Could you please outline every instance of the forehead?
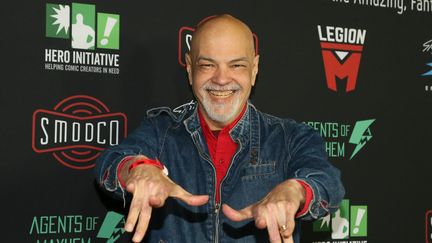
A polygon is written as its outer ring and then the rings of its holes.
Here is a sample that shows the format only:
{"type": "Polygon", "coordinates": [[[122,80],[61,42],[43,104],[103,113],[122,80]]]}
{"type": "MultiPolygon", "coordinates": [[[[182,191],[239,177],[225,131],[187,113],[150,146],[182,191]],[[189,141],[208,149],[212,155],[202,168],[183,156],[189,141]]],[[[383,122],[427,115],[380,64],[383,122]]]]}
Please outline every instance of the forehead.
{"type": "Polygon", "coordinates": [[[192,47],[191,51],[192,55],[199,56],[204,55],[236,58],[243,57],[253,57],[254,51],[252,34],[246,26],[240,23],[236,23],[232,21],[221,21],[214,23],[210,23],[200,28],[194,36],[192,40],[192,47]]]}
{"type": "Polygon", "coordinates": [[[239,38],[235,38],[232,36],[225,36],[219,35],[212,38],[204,38],[200,40],[196,47],[197,55],[199,56],[203,55],[207,56],[218,57],[233,58],[246,57],[251,55],[250,51],[251,49],[248,42],[239,38]]]}

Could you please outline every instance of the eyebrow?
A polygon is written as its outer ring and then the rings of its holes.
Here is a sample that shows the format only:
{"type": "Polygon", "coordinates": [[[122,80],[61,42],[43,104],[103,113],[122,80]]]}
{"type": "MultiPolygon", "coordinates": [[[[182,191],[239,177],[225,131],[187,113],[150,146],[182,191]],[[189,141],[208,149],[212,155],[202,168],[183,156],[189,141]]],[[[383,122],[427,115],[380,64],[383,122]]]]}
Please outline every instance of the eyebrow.
{"type": "MultiPolygon", "coordinates": [[[[198,62],[202,60],[211,62],[216,63],[216,62],[217,61],[212,58],[203,56],[199,56],[197,59],[197,63],[198,62]]],[[[250,60],[246,57],[239,57],[241,58],[237,58],[229,61],[229,63],[233,63],[237,62],[244,61],[248,62],[250,60]]]]}

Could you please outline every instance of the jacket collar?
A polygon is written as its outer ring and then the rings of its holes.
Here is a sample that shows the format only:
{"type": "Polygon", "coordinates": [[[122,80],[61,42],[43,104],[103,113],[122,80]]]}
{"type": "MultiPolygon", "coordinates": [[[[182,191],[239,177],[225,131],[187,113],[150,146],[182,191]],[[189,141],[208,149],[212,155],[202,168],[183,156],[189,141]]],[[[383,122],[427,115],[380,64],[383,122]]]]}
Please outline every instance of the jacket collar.
{"type": "MultiPolygon", "coordinates": [[[[250,157],[250,163],[258,163],[259,159],[260,143],[260,128],[259,115],[258,111],[253,104],[248,101],[246,110],[242,118],[238,122],[230,131],[230,135],[233,140],[239,143],[244,147],[249,145],[250,157]]],[[[195,107],[191,115],[183,121],[186,129],[194,140],[206,148],[203,134],[202,129],[200,125],[198,114],[198,106],[195,101],[195,107]]]]}

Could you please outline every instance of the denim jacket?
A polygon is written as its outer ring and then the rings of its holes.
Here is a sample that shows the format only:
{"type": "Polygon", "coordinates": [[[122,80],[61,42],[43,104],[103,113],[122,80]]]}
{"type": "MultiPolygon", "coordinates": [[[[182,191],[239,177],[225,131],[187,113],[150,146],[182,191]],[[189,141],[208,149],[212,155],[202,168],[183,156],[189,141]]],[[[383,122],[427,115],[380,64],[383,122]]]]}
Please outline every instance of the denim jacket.
{"type": "MultiPolygon", "coordinates": [[[[146,235],[146,242],[179,242],[183,243],[206,242],[269,242],[267,230],[257,229],[253,220],[238,222],[229,221],[220,209],[220,204],[215,202],[216,174],[199,121],[196,102],[190,102],[173,110],[166,108],[155,108],[147,112],[147,118],[143,120],[140,126],[119,145],[109,148],[99,157],[96,168],[97,180],[102,188],[116,198],[125,199],[125,192],[119,183],[116,171],[121,160],[126,156],[142,154],[152,159],[159,159],[168,170],[170,178],[192,194],[210,196],[208,203],[199,207],[192,207],[176,199],[168,198],[163,207],[153,210],[150,225],[146,235]]],[[[294,235],[294,242],[298,243],[300,235],[300,221],[314,219],[336,211],[344,194],[344,189],[340,179],[340,172],[328,162],[323,140],[312,128],[289,119],[282,119],[258,111],[252,104],[248,103],[248,108],[234,128],[230,131],[230,135],[239,145],[220,188],[221,203],[225,203],[236,209],[241,209],[262,199],[277,185],[286,180],[293,178],[304,181],[312,188],[314,196],[306,213],[297,217],[294,235]]]]}

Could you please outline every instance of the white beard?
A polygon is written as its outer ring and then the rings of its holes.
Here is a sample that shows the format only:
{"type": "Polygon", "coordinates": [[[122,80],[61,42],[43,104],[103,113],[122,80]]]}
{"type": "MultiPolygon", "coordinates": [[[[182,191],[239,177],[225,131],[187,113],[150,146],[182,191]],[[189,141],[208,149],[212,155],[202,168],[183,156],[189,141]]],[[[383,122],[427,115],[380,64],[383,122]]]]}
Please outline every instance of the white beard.
{"type": "Polygon", "coordinates": [[[237,114],[241,109],[241,100],[237,93],[232,94],[236,96],[231,102],[227,103],[220,104],[216,103],[212,103],[211,99],[209,98],[209,94],[207,90],[217,90],[221,91],[230,90],[234,90],[237,92],[241,92],[241,87],[237,84],[233,84],[222,86],[217,85],[210,83],[201,88],[207,93],[203,98],[202,102],[203,108],[211,120],[222,124],[226,124],[230,121],[234,120],[238,114],[237,114]],[[225,112],[216,112],[224,109],[225,112]]]}

